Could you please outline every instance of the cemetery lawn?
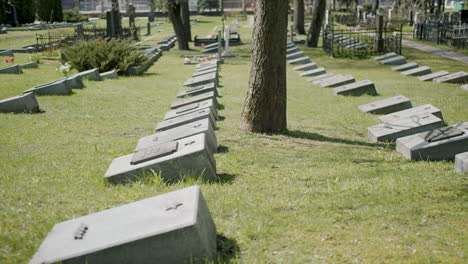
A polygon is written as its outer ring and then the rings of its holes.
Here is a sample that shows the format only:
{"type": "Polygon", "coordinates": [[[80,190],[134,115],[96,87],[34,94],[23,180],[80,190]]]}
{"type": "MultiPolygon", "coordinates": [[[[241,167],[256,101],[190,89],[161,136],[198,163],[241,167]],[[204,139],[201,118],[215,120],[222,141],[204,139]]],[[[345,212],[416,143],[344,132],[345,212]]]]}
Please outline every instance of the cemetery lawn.
{"type": "MultiPolygon", "coordinates": [[[[406,77],[371,59],[357,60],[329,58],[321,49],[301,48],[315,62],[330,72],[353,75],[357,80],[371,79],[375,84],[379,95],[355,97],[333,96],[331,89],[310,84],[288,65],[288,132],[280,135],[256,134],[240,131],[238,127],[249,76],[252,39],[248,21],[241,21],[240,32],[244,45],[231,48],[237,57],[226,61],[220,68],[221,84],[219,101],[225,108],[218,113],[226,119],[218,122],[217,138],[220,145],[220,153],[215,154],[219,179],[210,183],[193,177],[177,183],[166,183],[157,177],[149,177],[132,185],[110,185],[102,179],[112,159],[132,152],[139,138],[153,133],[155,125],[162,119],[183,83],[193,73],[195,66],[184,66],[181,55],[198,53],[197,48],[190,52],[180,52],[176,49],[166,52],[143,76],[127,77],[99,82],[85,81],[85,88],[75,90],[71,96],[42,96],[38,98],[43,114],[0,114],[0,263],[26,263],[56,223],[196,184],[200,185],[220,236],[218,246],[223,263],[467,263],[467,175],[455,173],[453,162],[413,162],[405,160],[396,152],[394,143],[371,143],[367,137],[367,127],[379,123],[376,116],[359,112],[358,105],[401,94],[411,99],[414,106],[430,103],[441,109],[446,122],[450,124],[468,121],[468,93],[460,89],[459,85],[421,82],[414,77],[406,77]]],[[[36,69],[26,69],[22,75],[0,75],[0,99],[17,95],[29,87],[62,77],[55,71],[56,61],[45,61],[36,69]]],[[[434,72],[442,69],[451,72],[466,70],[466,65],[405,47],[403,52],[407,59],[431,67],[434,72]]],[[[206,36],[220,23],[219,18],[204,18],[193,30],[193,35],[206,36]]],[[[171,33],[170,24],[164,24],[154,38],[142,44],[152,44],[171,33]]],[[[17,62],[27,61],[27,54],[18,54],[17,62]]]]}

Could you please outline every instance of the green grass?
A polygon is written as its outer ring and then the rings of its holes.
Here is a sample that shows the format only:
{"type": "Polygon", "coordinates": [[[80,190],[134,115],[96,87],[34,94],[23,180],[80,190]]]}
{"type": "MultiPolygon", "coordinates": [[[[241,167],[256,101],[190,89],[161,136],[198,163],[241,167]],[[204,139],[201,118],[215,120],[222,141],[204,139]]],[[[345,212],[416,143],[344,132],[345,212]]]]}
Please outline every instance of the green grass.
{"type": "MultiPolygon", "coordinates": [[[[330,72],[351,74],[359,80],[369,79],[375,82],[379,95],[355,97],[333,96],[331,90],[310,84],[288,65],[288,133],[281,135],[252,134],[238,130],[239,120],[248,85],[251,51],[251,28],[243,27],[248,20],[239,27],[244,45],[232,48],[232,52],[239,56],[221,65],[220,103],[226,108],[218,113],[226,119],[218,122],[217,139],[225,151],[215,154],[220,179],[212,183],[190,178],[170,185],[155,177],[129,185],[109,185],[102,178],[112,159],[132,152],[138,139],[152,133],[157,122],[161,121],[184,81],[192,74],[195,66],[183,66],[182,54],[198,52],[180,52],[174,49],[167,53],[142,76],[95,82],[85,82],[86,88],[77,90],[70,96],[43,96],[38,98],[43,114],[0,114],[0,263],[26,263],[55,223],[196,184],[200,184],[219,234],[223,235],[224,261],[236,263],[466,263],[467,176],[454,173],[453,162],[409,162],[400,157],[391,144],[369,142],[366,128],[378,123],[377,116],[358,112],[357,105],[400,94],[411,98],[414,106],[430,103],[441,109],[447,124],[468,121],[468,94],[453,84],[422,83],[413,77],[404,77],[371,59],[363,60],[335,59],[328,57],[319,49],[301,48],[316,62],[330,72]]],[[[21,75],[1,75],[0,98],[15,95],[35,85],[61,77],[54,66],[41,64],[39,68],[27,70],[21,75]]],[[[438,70],[443,69],[453,72],[466,69],[466,65],[407,48],[403,52],[408,59],[438,70]]],[[[216,18],[203,18],[205,22],[193,28],[194,34],[205,35],[221,22],[216,18]]],[[[168,23],[162,29],[167,30],[142,44],[155,44],[157,38],[166,36],[171,29],[168,23]]],[[[17,56],[17,60],[28,60],[25,56],[17,56]]]]}

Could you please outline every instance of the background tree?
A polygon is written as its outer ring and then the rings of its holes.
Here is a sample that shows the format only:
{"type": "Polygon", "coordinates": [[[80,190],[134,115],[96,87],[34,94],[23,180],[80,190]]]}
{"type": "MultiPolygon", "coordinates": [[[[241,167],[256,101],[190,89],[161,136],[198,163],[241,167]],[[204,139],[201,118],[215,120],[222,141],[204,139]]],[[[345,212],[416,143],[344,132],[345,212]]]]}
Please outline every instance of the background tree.
{"type": "Polygon", "coordinates": [[[189,4],[189,0],[180,0],[181,2],[181,13],[182,21],[184,28],[185,35],[188,42],[189,40],[189,43],[192,39],[191,31],[190,16],[189,4]]]}
{"type": "Polygon", "coordinates": [[[61,0],[37,0],[37,14],[39,19],[43,21],[50,22],[58,22],[63,21],[62,3],[61,0]]]}
{"type": "Polygon", "coordinates": [[[375,0],[374,4],[373,5],[373,13],[374,15],[377,14],[378,10],[379,10],[380,0],[375,0]]]}
{"type": "Polygon", "coordinates": [[[15,6],[16,9],[18,22],[21,24],[29,23],[33,23],[35,20],[36,15],[36,11],[35,7],[34,0],[13,0],[15,1],[11,1],[15,6]]]}
{"type": "Polygon", "coordinates": [[[188,40],[186,36],[186,32],[184,28],[184,24],[182,20],[181,9],[181,1],[179,0],[167,0],[167,7],[169,19],[171,20],[173,27],[174,30],[177,37],[177,41],[179,50],[189,50],[188,40]]]}
{"type": "Polygon", "coordinates": [[[310,27],[308,33],[306,43],[308,47],[317,47],[319,41],[320,33],[325,15],[326,7],[326,0],[316,0],[314,4],[312,19],[310,27]]]}
{"type": "Polygon", "coordinates": [[[288,1],[280,0],[256,0],[256,5],[253,40],[253,52],[249,83],[249,87],[245,101],[241,118],[240,128],[249,131],[261,133],[273,133],[285,131],[287,127],[286,118],[286,49],[287,31],[288,1]]]}
{"type": "Polygon", "coordinates": [[[305,34],[304,21],[304,0],[294,0],[294,25],[295,29],[298,34],[305,34]]]}
{"type": "Polygon", "coordinates": [[[5,2],[2,0],[0,0],[0,24],[5,24],[6,22],[6,11],[5,2]]]}

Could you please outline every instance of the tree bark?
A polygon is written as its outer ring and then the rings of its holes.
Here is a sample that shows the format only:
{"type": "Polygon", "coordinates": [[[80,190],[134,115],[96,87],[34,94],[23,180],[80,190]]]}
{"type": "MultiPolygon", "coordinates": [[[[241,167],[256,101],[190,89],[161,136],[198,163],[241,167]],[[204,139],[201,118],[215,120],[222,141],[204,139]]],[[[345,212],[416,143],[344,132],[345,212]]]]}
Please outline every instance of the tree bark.
{"type": "Polygon", "coordinates": [[[177,37],[177,41],[179,50],[189,50],[188,40],[187,40],[183,22],[182,23],[181,10],[181,5],[179,1],[173,0],[167,0],[167,6],[169,19],[171,20],[173,27],[174,30],[177,37]]]}
{"type": "Polygon", "coordinates": [[[302,34],[302,35],[306,33],[305,31],[304,24],[304,0],[294,0],[294,23],[295,29],[298,34],[302,34]]]}
{"type": "Polygon", "coordinates": [[[184,28],[185,35],[188,42],[189,40],[189,43],[192,39],[191,31],[190,16],[189,4],[189,0],[181,0],[181,13],[182,21],[184,28]]]}
{"type": "Polygon", "coordinates": [[[287,127],[286,116],[286,49],[287,31],[288,1],[282,0],[256,0],[256,6],[253,45],[253,52],[249,83],[249,88],[245,100],[240,125],[241,129],[259,133],[276,133],[285,131],[287,127]]]}
{"type": "Polygon", "coordinates": [[[326,0],[316,0],[314,4],[314,6],[311,24],[308,32],[307,39],[306,43],[308,47],[317,47],[318,45],[319,40],[320,36],[320,33],[325,15],[326,7],[326,0]]]}

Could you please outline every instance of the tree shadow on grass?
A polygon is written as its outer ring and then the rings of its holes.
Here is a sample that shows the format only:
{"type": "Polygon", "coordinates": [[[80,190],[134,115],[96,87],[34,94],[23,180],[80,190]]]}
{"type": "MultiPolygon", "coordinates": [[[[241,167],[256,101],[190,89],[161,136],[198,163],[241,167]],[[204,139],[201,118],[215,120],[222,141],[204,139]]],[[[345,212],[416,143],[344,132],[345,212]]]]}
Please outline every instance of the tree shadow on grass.
{"type": "Polygon", "coordinates": [[[225,153],[229,152],[229,147],[223,145],[219,145],[217,149],[217,153],[225,153]]]}
{"type": "Polygon", "coordinates": [[[222,234],[218,234],[217,237],[217,254],[215,263],[222,264],[226,263],[231,263],[233,259],[237,257],[240,250],[236,240],[228,238],[222,234]]]}

